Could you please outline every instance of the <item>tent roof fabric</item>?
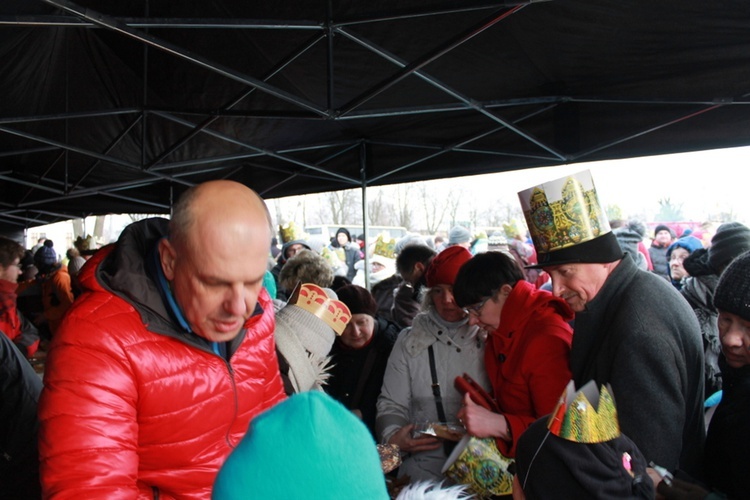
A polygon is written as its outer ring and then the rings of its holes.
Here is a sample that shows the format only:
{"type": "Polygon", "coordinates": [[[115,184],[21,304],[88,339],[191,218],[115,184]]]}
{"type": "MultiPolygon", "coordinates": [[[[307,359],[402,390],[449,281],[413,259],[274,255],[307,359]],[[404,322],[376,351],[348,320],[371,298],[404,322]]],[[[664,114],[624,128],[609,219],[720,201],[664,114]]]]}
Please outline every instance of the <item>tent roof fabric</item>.
{"type": "Polygon", "coordinates": [[[0,232],[102,213],[165,213],[185,188],[209,179],[226,178],[243,182],[267,198],[298,194],[589,161],[738,146],[750,143],[750,35],[750,4],[741,0],[718,0],[710,5],[696,0],[661,0],[647,4],[609,0],[563,0],[541,2],[421,1],[320,1],[174,0],[167,2],[96,0],[5,0],[0,6],[0,96],[0,232]]]}

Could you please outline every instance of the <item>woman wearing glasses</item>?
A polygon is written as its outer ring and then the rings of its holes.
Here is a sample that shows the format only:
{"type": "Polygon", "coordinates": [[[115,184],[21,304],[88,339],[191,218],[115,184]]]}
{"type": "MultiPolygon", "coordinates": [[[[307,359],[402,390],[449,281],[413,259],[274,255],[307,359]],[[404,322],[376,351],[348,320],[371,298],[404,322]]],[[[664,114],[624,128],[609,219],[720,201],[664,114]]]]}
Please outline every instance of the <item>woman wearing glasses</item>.
{"type": "Polygon", "coordinates": [[[470,434],[480,438],[495,437],[500,452],[509,457],[515,456],[515,445],[522,432],[538,418],[551,413],[570,378],[569,357],[573,331],[568,323],[574,317],[566,302],[524,280],[523,272],[512,257],[502,252],[488,252],[476,256],[464,264],[457,275],[453,290],[456,302],[469,316],[469,324],[477,325],[489,334],[484,356],[486,370],[491,382],[495,398],[502,413],[494,413],[472,402],[468,397],[464,398],[464,406],[458,414],[470,434]]]}

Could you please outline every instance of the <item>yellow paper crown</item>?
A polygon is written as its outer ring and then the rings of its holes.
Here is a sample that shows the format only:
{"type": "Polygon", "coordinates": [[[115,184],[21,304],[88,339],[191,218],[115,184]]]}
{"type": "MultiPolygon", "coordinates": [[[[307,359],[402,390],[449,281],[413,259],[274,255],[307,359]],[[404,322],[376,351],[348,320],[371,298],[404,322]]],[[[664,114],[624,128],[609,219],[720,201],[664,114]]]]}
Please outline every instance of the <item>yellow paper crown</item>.
{"type": "Polygon", "coordinates": [[[546,253],[576,245],[596,238],[609,232],[610,228],[606,215],[600,205],[590,172],[584,171],[519,192],[519,197],[531,236],[538,251],[546,253]]]}
{"type": "Polygon", "coordinates": [[[80,252],[84,252],[96,250],[98,246],[93,236],[88,234],[84,237],[78,236],[74,242],[74,246],[80,252]]]}
{"type": "Polygon", "coordinates": [[[567,440],[582,443],[599,443],[609,441],[621,435],[615,403],[608,385],[603,385],[597,393],[596,382],[591,380],[576,392],[574,381],[571,380],[564,391],[548,422],[548,427],[552,434],[567,440]]]}
{"type": "Polygon", "coordinates": [[[393,259],[395,259],[395,253],[396,239],[391,239],[387,241],[381,233],[376,240],[375,245],[374,254],[393,259]]]}
{"type": "Polygon", "coordinates": [[[314,284],[307,283],[297,287],[288,302],[309,312],[322,320],[332,328],[338,336],[342,334],[351,318],[351,314],[349,309],[343,302],[330,298],[324,289],[314,284]]]}
{"type": "Polygon", "coordinates": [[[302,230],[298,227],[294,221],[292,221],[285,224],[279,226],[279,231],[280,231],[282,243],[286,243],[290,241],[301,239],[305,239],[306,236],[302,230]]]}

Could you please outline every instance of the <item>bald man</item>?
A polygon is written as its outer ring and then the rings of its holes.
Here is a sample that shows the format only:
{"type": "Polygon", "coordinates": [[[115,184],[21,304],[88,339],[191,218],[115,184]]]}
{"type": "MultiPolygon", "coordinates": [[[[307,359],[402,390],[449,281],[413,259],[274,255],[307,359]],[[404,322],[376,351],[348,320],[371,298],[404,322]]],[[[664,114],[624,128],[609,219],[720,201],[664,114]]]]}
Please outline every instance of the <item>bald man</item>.
{"type": "Polygon", "coordinates": [[[189,189],[174,207],[172,219],[152,218],[129,225],[116,243],[97,252],[80,276],[84,294],[72,307],[51,344],[40,405],[40,453],[42,486],[45,498],[209,498],[215,477],[226,457],[244,436],[252,417],[285,398],[273,342],[274,320],[272,302],[262,285],[271,237],[270,220],[263,200],[249,188],[231,181],[213,181],[189,189]]]}

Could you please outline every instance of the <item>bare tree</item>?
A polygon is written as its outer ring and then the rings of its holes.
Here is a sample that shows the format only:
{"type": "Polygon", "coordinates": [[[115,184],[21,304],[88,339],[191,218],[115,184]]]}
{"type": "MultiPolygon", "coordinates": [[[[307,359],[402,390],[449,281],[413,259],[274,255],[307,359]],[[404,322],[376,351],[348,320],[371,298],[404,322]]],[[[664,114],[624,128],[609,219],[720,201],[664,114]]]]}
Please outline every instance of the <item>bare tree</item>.
{"type": "Polygon", "coordinates": [[[367,211],[368,219],[372,225],[392,225],[394,217],[394,210],[392,204],[388,202],[383,189],[378,189],[369,191],[375,196],[368,197],[368,202],[367,211]]]}
{"type": "Polygon", "coordinates": [[[395,207],[397,225],[402,226],[411,231],[413,224],[413,215],[410,202],[411,202],[412,187],[408,184],[401,184],[394,187],[394,197],[396,201],[396,209],[395,207]]]}
{"type": "Polygon", "coordinates": [[[328,217],[321,223],[332,223],[333,225],[354,224],[361,223],[362,217],[360,208],[361,204],[358,197],[360,190],[344,190],[326,193],[325,196],[328,212],[324,212],[322,207],[320,212],[321,218],[328,217]]]}
{"type": "Polygon", "coordinates": [[[448,195],[445,200],[444,200],[448,207],[450,219],[450,226],[452,227],[456,225],[458,220],[458,214],[460,206],[462,200],[463,190],[459,189],[458,191],[453,190],[449,191],[448,195]]]}
{"type": "Polygon", "coordinates": [[[421,202],[424,212],[426,226],[424,227],[430,235],[436,233],[442,224],[446,214],[448,206],[442,196],[435,194],[434,190],[428,189],[428,183],[420,183],[419,187],[421,202]]]}

